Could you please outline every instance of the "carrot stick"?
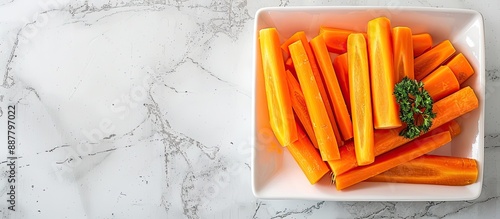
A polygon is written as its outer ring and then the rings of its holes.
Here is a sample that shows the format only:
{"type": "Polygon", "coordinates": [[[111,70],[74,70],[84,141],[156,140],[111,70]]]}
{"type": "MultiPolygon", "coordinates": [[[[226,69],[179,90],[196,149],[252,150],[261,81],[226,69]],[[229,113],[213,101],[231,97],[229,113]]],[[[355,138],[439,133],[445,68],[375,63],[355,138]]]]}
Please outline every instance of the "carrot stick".
{"type": "MultiPolygon", "coordinates": [[[[470,87],[466,87],[434,103],[433,110],[436,114],[429,132],[448,122],[477,108],[479,103],[474,91],[470,87]]],[[[377,156],[410,141],[410,140],[398,135],[403,128],[401,128],[386,130],[376,130],[374,134],[375,141],[374,144],[375,156],[377,156]]],[[[355,153],[354,152],[354,144],[347,144],[344,146],[339,148],[341,159],[334,161],[330,161],[329,164],[333,172],[337,175],[341,174],[357,166],[355,153]]]]}
{"type": "Polygon", "coordinates": [[[295,67],[301,88],[305,98],[306,105],[308,109],[312,124],[321,154],[323,160],[336,160],[340,158],[339,154],[337,141],[324,104],[323,99],[320,93],[305,49],[300,40],[289,46],[290,53],[295,67]]]}
{"type": "Polygon", "coordinates": [[[444,65],[445,66],[441,66],[423,79],[421,80],[424,84],[424,88],[430,95],[434,102],[439,100],[459,90],[460,89],[460,85],[455,75],[452,71],[448,66],[444,65]]]}
{"type": "Polygon", "coordinates": [[[427,33],[422,33],[420,34],[416,34],[412,36],[413,46],[413,51],[414,57],[418,57],[432,47],[433,43],[433,41],[431,35],[427,33]]]}
{"type": "MultiPolygon", "coordinates": [[[[358,166],[356,160],[355,153],[353,152],[354,148],[352,142],[348,142],[345,146],[339,148],[340,153],[343,159],[336,161],[329,161],[327,162],[330,168],[335,175],[339,175],[348,171],[358,166]]],[[[461,133],[461,129],[459,125],[456,121],[453,120],[436,128],[414,139],[415,140],[425,138],[438,133],[447,131],[450,132],[452,137],[456,136],[461,133]]],[[[387,130],[375,130],[374,134],[375,138],[379,137],[380,138],[378,142],[388,142],[385,144],[393,144],[399,146],[411,141],[407,139],[401,139],[387,134],[387,130]]],[[[383,153],[377,154],[379,155],[383,153]]]]}
{"type": "Polygon", "coordinates": [[[394,62],[395,82],[397,83],[401,81],[405,77],[412,79],[414,79],[414,63],[413,46],[412,33],[410,28],[406,27],[394,27],[392,32],[393,46],[394,62]]]}
{"type": "Polygon", "coordinates": [[[335,53],[339,54],[344,53],[347,51],[347,39],[349,35],[349,34],[353,33],[353,31],[335,28],[320,28],[320,34],[323,38],[327,47],[329,52],[335,53]]]}
{"type": "Polygon", "coordinates": [[[414,67],[415,79],[421,80],[439,66],[451,56],[456,51],[452,44],[449,40],[445,40],[418,57],[414,61],[414,67]]]}
{"type": "Polygon", "coordinates": [[[450,121],[438,127],[433,130],[426,133],[419,137],[426,137],[442,132],[447,131],[451,133],[452,138],[460,134],[461,132],[461,128],[457,121],[453,120],[450,121]]]}
{"type": "Polygon", "coordinates": [[[350,94],[352,114],[352,119],[354,135],[354,144],[357,163],[360,165],[366,165],[372,163],[374,159],[374,142],[372,116],[372,111],[370,95],[370,83],[368,65],[368,61],[366,43],[364,36],[358,33],[355,33],[348,36],[348,65],[350,94]]]}
{"type": "MultiPolygon", "coordinates": [[[[344,142],[342,138],[340,130],[338,126],[337,122],[331,122],[337,142],[337,146],[339,147],[344,145],[344,142]]],[[[336,121],[335,115],[333,119],[334,120],[329,120],[332,121],[336,121]]]]}
{"type": "Polygon", "coordinates": [[[393,54],[391,38],[391,27],[390,20],[385,17],[380,17],[369,21],[367,26],[368,44],[368,49],[370,72],[372,101],[373,107],[373,122],[375,129],[388,129],[402,126],[400,118],[399,119],[398,105],[395,98],[394,93],[395,78],[393,60],[393,54]]]}
{"type": "Polygon", "coordinates": [[[304,96],[299,83],[295,77],[293,76],[291,72],[287,70],[287,78],[292,104],[293,109],[299,120],[306,132],[309,137],[315,148],[318,148],[318,144],[316,139],[308,110],[306,104],[304,96]]]}
{"type": "Polygon", "coordinates": [[[477,108],[479,105],[478,99],[471,87],[467,86],[444,98],[436,102],[433,106],[433,110],[436,114],[436,116],[433,120],[433,124],[430,129],[431,130],[437,127],[471,111],[477,108]]]}
{"type": "Polygon", "coordinates": [[[342,134],[343,139],[346,140],[353,138],[353,130],[352,125],[351,118],[346,106],[333,65],[331,61],[329,53],[325,45],[325,43],[321,35],[311,39],[310,44],[316,57],[324,79],[328,92],[330,98],[332,103],[334,113],[337,120],[337,124],[342,134]]]}
{"type": "Polygon", "coordinates": [[[326,108],[329,120],[332,121],[333,125],[334,133],[339,144],[339,145],[343,145],[340,132],[335,122],[335,118],[325,87],[323,79],[320,73],[319,67],[318,67],[316,59],[312,50],[308,42],[306,35],[304,31],[299,31],[293,35],[287,40],[283,43],[281,47],[285,54],[290,54],[289,49],[289,45],[299,40],[301,41],[306,52],[318,87],[322,98],[326,108]]]}
{"type": "Polygon", "coordinates": [[[299,139],[288,146],[287,148],[292,156],[299,166],[311,184],[314,184],[320,180],[324,175],[330,171],[328,167],[322,159],[319,153],[313,146],[309,140],[300,126],[297,126],[298,133],[299,139]]]}
{"type": "Polygon", "coordinates": [[[447,66],[452,70],[456,77],[459,83],[461,84],[465,81],[472,75],[474,74],[474,70],[468,61],[462,53],[459,53],[449,61],[447,62],[446,66],[447,66]]]}
{"type": "Polygon", "coordinates": [[[289,91],[285,72],[278,33],[275,28],[267,28],[259,31],[259,38],[263,70],[265,81],[266,95],[271,127],[277,139],[282,146],[287,146],[292,142],[297,140],[297,134],[295,126],[295,120],[293,114],[292,105],[289,91]]]}
{"type": "Polygon", "coordinates": [[[285,62],[285,66],[287,70],[295,71],[294,70],[293,62],[291,58],[291,57],[288,57],[285,62]]]}
{"type": "Polygon", "coordinates": [[[347,53],[345,53],[340,55],[335,58],[333,63],[335,72],[337,76],[339,84],[340,87],[349,113],[351,112],[350,106],[351,106],[349,89],[348,72],[348,66],[347,53]]]}
{"type": "Polygon", "coordinates": [[[451,141],[451,136],[449,132],[444,132],[416,141],[414,141],[390,151],[377,157],[373,163],[367,166],[357,167],[345,173],[336,176],[336,188],[340,190],[356,184],[379,174],[399,165],[419,157],[440,147],[451,141]]]}
{"type": "MultiPolygon", "coordinates": [[[[307,42],[307,37],[305,36],[305,32],[301,31],[299,31],[294,34],[284,42],[281,46],[282,49],[285,57],[290,57],[289,45],[299,40],[302,40],[302,37],[305,37],[306,39],[305,41],[307,42]]],[[[304,42],[301,43],[305,44],[304,42]]]]}
{"type": "MultiPolygon", "coordinates": [[[[320,35],[322,35],[328,50],[330,52],[338,54],[346,53],[347,51],[347,41],[349,34],[354,33],[356,32],[354,31],[344,29],[328,27],[320,27],[320,35]]],[[[366,33],[363,33],[365,37],[366,39],[366,33]]]]}
{"type": "Polygon", "coordinates": [[[424,155],[408,162],[401,164],[382,173],[368,179],[365,181],[376,182],[386,182],[407,183],[430,184],[440,185],[459,186],[468,185],[477,181],[478,175],[478,170],[477,163],[474,159],[432,155],[424,155]]]}

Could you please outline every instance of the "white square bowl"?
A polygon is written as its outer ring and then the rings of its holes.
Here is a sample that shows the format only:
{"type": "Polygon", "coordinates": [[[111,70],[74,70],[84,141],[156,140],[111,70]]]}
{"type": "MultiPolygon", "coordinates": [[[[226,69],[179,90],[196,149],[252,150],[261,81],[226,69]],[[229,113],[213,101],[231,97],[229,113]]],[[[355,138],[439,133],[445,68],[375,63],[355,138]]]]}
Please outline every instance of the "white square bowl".
{"type": "Polygon", "coordinates": [[[252,156],[252,181],[253,193],[257,198],[270,199],[296,199],[352,201],[433,201],[470,200],[475,199],[480,195],[483,181],[484,143],[485,66],[483,20],[480,13],[471,10],[411,7],[295,7],[293,8],[263,8],[256,13],[254,39],[254,66],[255,78],[253,102],[254,106],[254,125],[253,130],[254,144],[252,156]],[[432,154],[448,155],[472,158],[477,160],[479,167],[479,176],[476,183],[465,186],[450,186],[392,183],[363,182],[342,191],[337,191],[327,175],[315,185],[310,185],[306,178],[287,150],[279,145],[270,128],[262,72],[258,39],[258,33],[260,29],[271,27],[277,28],[282,42],[297,31],[305,31],[309,39],[318,34],[320,25],[348,29],[358,31],[366,31],[366,25],[368,21],[379,16],[387,16],[391,21],[392,26],[409,26],[415,34],[426,32],[432,34],[434,45],[446,39],[451,41],[458,52],[462,52],[470,62],[476,73],[463,84],[473,87],[479,101],[479,108],[457,119],[463,132],[452,141],[432,154]]]}

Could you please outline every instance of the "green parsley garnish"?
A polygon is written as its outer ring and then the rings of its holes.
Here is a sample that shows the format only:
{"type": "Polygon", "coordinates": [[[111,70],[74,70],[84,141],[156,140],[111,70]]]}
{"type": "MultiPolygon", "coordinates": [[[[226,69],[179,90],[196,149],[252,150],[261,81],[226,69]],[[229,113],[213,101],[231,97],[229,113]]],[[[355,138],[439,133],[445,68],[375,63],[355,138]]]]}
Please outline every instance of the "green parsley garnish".
{"type": "Polygon", "coordinates": [[[432,121],[436,115],[433,111],[433,101],[428,92],[424,88],[424,83],[405,77],[403,80],[395,85],[394,94],[399,105],[399,116],[402,122],[406,123],[406,127],[400,132],[400,136],[410,139],[417,137],[422,133],[427,132],[432,125],[432,121]]]}

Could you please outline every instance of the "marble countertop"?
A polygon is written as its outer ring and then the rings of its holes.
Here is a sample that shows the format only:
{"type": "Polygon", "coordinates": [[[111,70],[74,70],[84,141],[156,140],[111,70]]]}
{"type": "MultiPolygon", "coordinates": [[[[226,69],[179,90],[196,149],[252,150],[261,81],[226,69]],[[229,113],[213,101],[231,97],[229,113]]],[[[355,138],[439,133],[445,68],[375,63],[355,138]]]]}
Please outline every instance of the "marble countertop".
{"type": "MultiPolygon", "coordinates": [[[[251,130],[251,99],[253,24],[255,13],[260,7],[304,5],[305,1],[236,1],[95,0],[0,0],[0,120],[6,125],[10,105],[16,105],[15,191],[15,212],[8,210],[10,163],[7,147],[3,142],[0,151],[0,211],[4,218],[292,218],[383,218],[495,218],[500,217],[500,186],[499,177],[500,161],[500,117],[497,111],[500,107],[500,76],[499,67],[500,1],[387,1],[379,0],[315,1],[312,5],[365,5],[451,7],[477,10],[483,15],[485,25],[487,96],[485,134],[485,174],[482,194],[477,200],[458,202],[362,202],[282,201],[258,200],[252,195],[250,178],[251,130]]],[[[0,130],[7,131],[3,124],[0,130]]]]}

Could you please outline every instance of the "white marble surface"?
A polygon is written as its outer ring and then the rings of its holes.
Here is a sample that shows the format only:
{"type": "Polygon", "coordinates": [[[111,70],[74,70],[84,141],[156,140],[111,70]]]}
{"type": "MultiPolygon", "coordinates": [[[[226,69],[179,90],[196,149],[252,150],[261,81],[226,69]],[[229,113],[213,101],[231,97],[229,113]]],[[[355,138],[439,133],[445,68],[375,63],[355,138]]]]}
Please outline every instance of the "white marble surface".
{"type": "Polygon", "coordinates": [[[81,1],[57,0],[0,0],[0,115],[2,136],[6,131],[7,104],[17,104],[16,212],[8,211],[8,174],[7,146],[2,142],[0,150],[0,211],[4,218],[299,218],[394,218],[500,218],[500,184],[499,180],[500,158],[500,99],[499,44],[500,24],[500,3],[494,0],[482,1],[384,1],[380,0],[352,1],[234,1],[92,0],[81,1]],[[257,200],[252,195],[250,177],[252,47],[254,14],[260,7],[295,5],[369,5],[451,7],[473,9],[482,13],[485,21],[487,87],[485,153],[485,175],[482,195],[476,201],[456,202],[334,202],[257,200]]]}

